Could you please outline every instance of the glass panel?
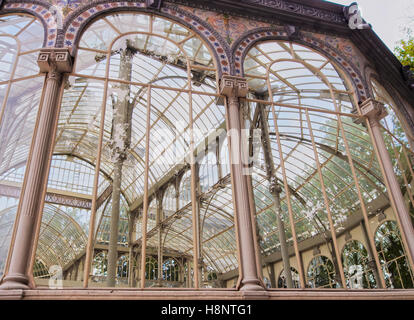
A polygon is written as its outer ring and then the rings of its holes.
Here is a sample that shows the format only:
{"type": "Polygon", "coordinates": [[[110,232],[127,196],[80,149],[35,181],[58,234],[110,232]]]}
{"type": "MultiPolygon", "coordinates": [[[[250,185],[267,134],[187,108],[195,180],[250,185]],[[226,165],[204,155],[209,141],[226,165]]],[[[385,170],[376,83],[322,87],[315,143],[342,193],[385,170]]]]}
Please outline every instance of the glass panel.
{"type": "Polygon", "coordinates": [[[17,207],[29,153],[32,137],[36,122],[38,108],[40,103],[44,78],[38,75],[37,59],[38,51],[43,43],[43,25],[33,17],[25,15],[9,15],[0,17],[0,81],[4,82],[0,87],[0,99],[1,103],[0,116],[0,276],[3,274],[13,231],[13,226],[17,211],[17,207]],[[31,53],[25,54],[27,50],[37,50],[31,53]],[[21,79],[29,76],[29,79],[21,79]]]}
{"type": "Polygon", "coordinates": [[[375,241],[386,282],[387,288],[413,288],[414,282],[413,272],[409,267],[408,259],[407,259],[405,251],[403,247],[401,236],[396,221],[387,221],[379,226],[375,234],[375,241]]]}
{"type": "MultiPolygon", "coordinates": [[[[97,161],[99,136],[104,89],[104,82],[78,77],[70,77],[67,86],[64,91],[61,104],[56,137],[48,180],[46,202],[42,217],[40,234],[36,254],[36,261],[43,263],[39,273],[34,273],[35,281],[38,286],[48,286],[53,270],[62,270],[62,287],[81,287],[84,275],[86,249],[90,225],[95,176],[95,165],[97,161]],[[78,130],[83,127],[89,130],[78,130]],[[76,238],[76,247],[73,243],[76,238]],[[43,269],[48,270],[47,274],[43,269]]],[[[108,180],[108,174],[103,167],[99,177],[100,185],[97,196],[98,224],[102,219],[102,208],[107,208],[103,180],[108,180]]]]}
{"type": "Polygon", "coordinates": [[[400,110],[387,91],[374,79],[371,81],[375,99],[383,103],[388,113],[388,114],[381,122],[384,140],[392,161],[393,167],[405,199],[407,199],[409,212],[411,216],[411,221],[414,227],[414,194],[411,181],[414,175],[413,154],[414,156],[413,146],[414,140],[409,126],[405,117],[400,110]]]}
{"type": "MultiPolygon", "coordinates": [[[[369,133],[359,117],[355,115],[352,94],[347,88],[331,61],[311,49],[288,42],[278,41],[266,41],[255,45],[247,54],[244,64],[244,70],[251,90],[247,105],[250,111],[246,127],[257,128],[260,141],[257,145],[249,145],[253,159],[252,182],[256,213],[256,220],[262,257],[267,263],[262,272],[269,287],[295,287],[303,281],[306,287],[353,288],[379,288],[384,281],[388,287],[412,287],[412,273],[402,251],[398,257],[388,257],[378,242],[374,247],[375,219],[395,219],[395,214],[390,207],[384,180],[369,133]],[[398,278],[392,283],[391,274],[398,274],[398,278]],[[292,275],[284,273],[288,266],[292,275]]],[[[409,138],[391,105],[391,100],[375,81],[372,88],[378,99],[386,103],[390,115],[382,121],[385,140],[406,200],[412,202],[411,178],[413,174],[409,138]]],[[[254,130],[250,130],[249,137],[253,142],[254,130]]]]}
{"type": "MultiPolygon", "coordinates": [[[[77,167],[71,166],[66,176],[49,180],[49,187],[55,186],[61,193],[70,189],[71,195],[78,194],[87,195],[91,205],[95,205],[95,227],[96,239],[91,261],[89,286],[174,287],[195,287],[193,218],[200,225],[199,262],[199,287],[224,286],[219,277],[238,268],[233,217],[232,199],[228,169],[220,177],[217,158],[218,153],[217,138],[226,132],[214,133],[217,127],[225,127],[224,110],[215,104],[216,80],[212,58],[204,43],[190,30],[164,18],[146,14],[116,13],[93,22],[83,34],[78,51],[76,66],[77,77],[70,77],[70,88],[65,90],[64,100],[58,131],[61,138],[56,144],[54,158],[63,154],[67,157],[77,157],[87,163],[77,167]],[[97,160],[102,98],[107,93],[99,176],[96,185],[94,173],[97,160]],[[193,213],[192,192],[201,180],[205,181],[193,213]],[[191,133],[193,134],[196,164],[190,171],[191,153],[191,133]],[[202,177],[197,174],[204,163],[208,165],[202,177]],[[190,107],[193,111],[193,132],[190,131],[190,107]],[[93,171],[80,175],[80,170],[86,166],[93,171]],[[206,149],[215,150],[208,158],[204,157],[206,149]],[[210,66],[211,70],[200,69],[199,65],[210,66]],[[192,174],[195,174],[196,185],[192,187],[192,174]],[[142,255],[144,239],[146,241],[144,259],[142,255]],[[146,264],[141,269],[141,260],[146,264]],[[146,280],[141,279],[142,271],[146,280]],[[146,230],[141,230],[146,222],[146,230]],[[100,77],[102,81],[93,80],[100,77]]],[[[72,269],[64,272],[64,277],[77,279],[75,269],[83,269],[84,257],[79,256],[74,260],[72,269]]],[[[49,265],[38,257],[40,273],[49,265]]],[[[71,280],[73,285],[80,280],[71,280]]],[[[227,148],[222,154],[228,154],[227,148]]]]}

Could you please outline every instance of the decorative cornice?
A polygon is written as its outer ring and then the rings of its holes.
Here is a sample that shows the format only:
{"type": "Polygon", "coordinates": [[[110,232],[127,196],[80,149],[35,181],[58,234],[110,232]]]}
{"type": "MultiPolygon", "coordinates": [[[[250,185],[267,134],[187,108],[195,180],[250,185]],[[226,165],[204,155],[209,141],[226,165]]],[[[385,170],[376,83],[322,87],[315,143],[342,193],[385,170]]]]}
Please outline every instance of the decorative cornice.
{"type": "Polygon", "coordinates": [[[260,5],[266,7],[283,11],[289,13],[299,14],[305,16],[319,19],[336,23],[343,23],[346,21],[343,14],[339,14],[328,10],[316,8],[311,6],[300,4],[293,2],[285,0],[278,0],[274,1],[270,0],[241,0],[240,2],[255,6],[260,5]]]}
{"type": "MultiPolygon", "coordinates": [[[[299,0],[218,0],[135,0],[125,2],[143,2],[145,7],[152,8],[159,10],[165,2],[214,11],[219,11],[223,13],[227,10],[230,15],[231,11],[228,10],[233,6],[238,7],[243,7],[243,11],[246,9],[253,8],[266,11],[270,8],[291,15],[299,15],[318,19],[322,21],[327,21],[335,23],[343,24],[346,20],[342,12],[341,5],[326,3],[322,1],[299,0]]],[[[64,7],[65,5],[60,0],[25,0],[25,2],[41,4],[47,7],[54,6],[64,7]]],[[[81,8],[92,4],[98,1],[90,0],[88,1],[68,1],[66,7],[72,8],[81,8]]],[[[8,3],[18,3],[21,1],[15,0],[0,0],[0,7],[3,2],[8,3]]]]}
{"type": "MultiPolygon", "coordinates": [[[[240,15],[240,13],[232,11],[229,7],[236,6],[248,13],[241,15],[252,17],[248,9],[253,9],[269,13],[269,7],[271,8],[270,12],[279,13],[292,16],[300,16],[307,18],[317,19],[323,22],[327,22],[344,25],[347,23],[344,15],[341,11],[335,12],[328,9],[320,8],[287,0],[242,0],[238,1],[230,0],[223,0],[219,1],[215,0],[210,1],[200,0],[165,0],[165,2],[174,3],[197,8],[224,13],[240,15]]],[[[260,16],[256,16],[255,18],[262,20],[260,16]]]]}

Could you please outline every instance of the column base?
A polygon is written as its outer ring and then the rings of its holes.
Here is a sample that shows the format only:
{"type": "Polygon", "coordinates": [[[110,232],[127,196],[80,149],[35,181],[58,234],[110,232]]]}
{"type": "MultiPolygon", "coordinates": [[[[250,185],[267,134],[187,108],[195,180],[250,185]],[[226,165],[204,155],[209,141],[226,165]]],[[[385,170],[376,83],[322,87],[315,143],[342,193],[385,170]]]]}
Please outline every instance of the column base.
{"type": "Polygon", "coordinates": [[[20,274],[10,274],[5,276],[1,285],[0,286],[0,290],[5,290],[22,289],[22,290],[26,289],[30,289],[29,283],[29,279],[26,275],[20,274]]]}
{"type": "Polygon", "coordinates": [[[242,280],[241,284],[240,291],[265,291],[265,288],[260,285],[260,281],[257,279],[244,279],[246,280],[242,280]]]}

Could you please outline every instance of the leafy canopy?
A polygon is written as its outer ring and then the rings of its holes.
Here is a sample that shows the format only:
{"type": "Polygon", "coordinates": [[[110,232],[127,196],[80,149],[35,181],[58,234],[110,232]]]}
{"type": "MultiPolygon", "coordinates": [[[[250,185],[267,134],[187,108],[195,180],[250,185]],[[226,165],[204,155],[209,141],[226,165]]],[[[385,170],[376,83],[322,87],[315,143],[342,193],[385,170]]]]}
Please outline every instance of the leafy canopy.
{"type": "Polygon", "coordinates": [[[410,66],[411,71],[414,71],[414,37],[411,30],[407,28],[407,39],[402,39],[397,46],[394,51],[397,57],[404,66],[410,66]]]}

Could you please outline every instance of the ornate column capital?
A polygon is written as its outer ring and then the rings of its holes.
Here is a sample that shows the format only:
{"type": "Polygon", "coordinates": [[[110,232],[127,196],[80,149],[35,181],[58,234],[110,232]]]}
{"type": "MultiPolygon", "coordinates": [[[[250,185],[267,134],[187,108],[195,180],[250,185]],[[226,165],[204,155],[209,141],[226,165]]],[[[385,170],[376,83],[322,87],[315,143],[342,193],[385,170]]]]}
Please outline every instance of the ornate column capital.
{"type": "Polygon", "coordinates": [[[64,73],[71,73],[73,65],[71,56],[68,48],[44,48],[40,50],[40,52],[37,61],[38,65],[40,69],[40,72],[45,73],[53,72],[64,73]]]}
{"type": "Polygon", "coordinates": [[[362,103],[361,108],[361,112],[363,116],[367,117],[371,124],[372,125],[379,123],[379,121],[388,115],[388,113],[383,103],[382,103],[371,98],[362,103]]]}
{"type": "Polygon", "coordinates": [[[248,86],[247,81],[245,78],[234,76],[227,75],[223,75],[223,76],[220,80],[220,94],[224,95],[228,97],[244,97],[247,95],[248,91],[248,86]]]}

